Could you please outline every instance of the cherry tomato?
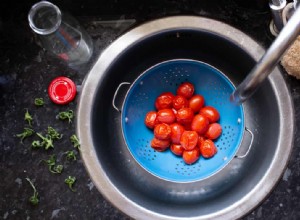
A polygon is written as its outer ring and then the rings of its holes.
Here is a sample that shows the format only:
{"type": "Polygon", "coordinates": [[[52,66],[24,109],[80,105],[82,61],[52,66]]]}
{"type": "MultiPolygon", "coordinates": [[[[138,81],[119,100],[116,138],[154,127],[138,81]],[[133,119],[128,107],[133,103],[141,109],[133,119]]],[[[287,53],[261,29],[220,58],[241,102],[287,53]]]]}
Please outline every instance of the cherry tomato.
{"type": "Polygon", "coordinates": [[[180,156],[183,154],[184,148],[179,144],[171,144],[170,149],[175,155],[180,156]]]}
{"type": "Polygon", "coordinates": [[[145,119],[145,123],[148,128],[153,129],[157,123],[157,112],[153,111],[151,111],[147,113],[145,119]]]}
{"type": "Polygon", "coordinates": [[[155,138],[162,140],[166,140],[170,139],[171,135],[171,129],[169,125],[165,123],[161,123],[161,124],[156,125],[154,129],[154,134],[155,138]]]}
{"type": "Polygon", "coordinates": [[[161,140],[154,137],[151,142],[151,147],[157,151],[161,151],[159,152],[166,150],[170,145],[170,141],[168,140],[161,140]]]}
{"type": "Polygon", "coordinates": [[[197,132],[193,131],[184,131],[181,137],[180,142],[180,143],[185,150],[191,150],[195,148],[198,142],[198,137],[199,139],[197,132]]]}
{"type": "Polygon", "coordinates": [[[212,140],[216,139],[220,136],[222,132],[222,128],[220,124],[216,123],[211,123],[213,124],[209,124],[208,129],[205,134],[205,138],[206,136],[207,138],[212,140]]]}
{"type": "Polygon", "coordinates": [[[199,158],[200,156],[200,152],[199,148],[195,148],[192,150],[184,150],[183,155],[182,154],[183,159],[186,164],[192,164],[196,162],[199,158]]]}
{"type": "Polygon", "coordinates": [[[198,145],[199,149],[203,141],[205,141],[205,138],[203,136],[199,136],[198,143],[198,145]]]}
{"type": "Polygon", "coordinates": [[[173,144],[180,144],[180,139],[182,135],[185,130],[183,126],[181,124],[177,123],[174,123],[170,125],[171,131],[171,140],[173,144]]]}
{"type": "Polygon", "coordinates": [[[217,149],[215,145],[212,140],[208,139],[207,139],[201,143],[200,147],[200,151],[201,155],[205,158],[210,158],[214,156],[217,152],[217,149]]]}
{"type": "Polygon", "coordinates": [[[178,110],[185,107],[188,107],[188,101],[184,96],[178,95],[174,97],[173,102],[172,104],[174,109],[178,110]]]}
{"type": "Polygon", "coordinates": [[[176,121],[176,116],[173,111],[172,109],[161,109],[163,110],[159,110],[157,114],[157,121],[161,123],[165,123],[170,124],[176,121]]]}
{"type": "Polygon", "coordinates": [[[176,116],[177,122],[181,123],[182,124],[187,124],[192,122],[194,115],[194,114],[191,108],[183,108],[178,110],[176,116]]]}
{"type": "Polygon", "coordinates": [[[197,114],[193,119],[191,125],[191,130],[195,131],[200,135],[204,134],[207,130],[208,129],[209,121],[206,117],[201,114],[197,114]]]}
{"type": "Polygon", "coordinates": [[[170,92],[165,92],[161,94],[156,98],[155,105],[156,109],[159,110],[169,108],[173,107],[172,106],[172,102],[174,98],[174,95],[170,92]]]}
{"type": "Polygon", "coordinates": [[[201,95],[195,95],[191,97],[189,101],[189,106],[193,111],[194,113],[199,112],[199,111],[204,105],[204,97],[201,95]]]}
{"type": "Polygon", "coordinates": [[[209,106],[206,106],[201,109],[200,110],[200,114],[201,114],[206,117],[207,117],[210,123],[213,123],[218,121],[220,117],[220,115],[218,111],[213,107],[209,106]]]}
{"type": "Polygon", "coordinates": [[[179,86],[177,89],[177,95],[181,95],[188,99],[189,99],[193,96],[194,92],[194,86],[193,84],[188,82],[185,82],[180,85],[179,86]]]}

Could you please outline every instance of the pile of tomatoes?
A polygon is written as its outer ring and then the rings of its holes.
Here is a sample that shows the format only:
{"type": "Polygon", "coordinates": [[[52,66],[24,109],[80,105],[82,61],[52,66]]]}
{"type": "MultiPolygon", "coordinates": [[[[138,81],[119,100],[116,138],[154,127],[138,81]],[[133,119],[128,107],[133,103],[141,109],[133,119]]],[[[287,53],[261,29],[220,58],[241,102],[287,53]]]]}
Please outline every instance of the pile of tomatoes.
{"type": "Polygon", "coordinates": [[[154,137],[151,142],[151,147],[157,151],[164,151],[169,148],[175,155],[182,156],[185,163],[190,164],[196,162],[201,155],[205,158],[211,158],[217,153],[217,149],[213,141],[217,139],[222,134],[222,127],[218,122],[220,118],[219,112],[213,106],[205,106],[205,101],[203,96],[198,94],[194,94],[195,90],[194,85],[189,82],[185,82],[178,86],[175,96],[172,92],[165,92],[161,94],[156,98],[155,105],[156,111],[150,111],[146,114],[145,121],[146,126],[154,131],[154,137]]]}

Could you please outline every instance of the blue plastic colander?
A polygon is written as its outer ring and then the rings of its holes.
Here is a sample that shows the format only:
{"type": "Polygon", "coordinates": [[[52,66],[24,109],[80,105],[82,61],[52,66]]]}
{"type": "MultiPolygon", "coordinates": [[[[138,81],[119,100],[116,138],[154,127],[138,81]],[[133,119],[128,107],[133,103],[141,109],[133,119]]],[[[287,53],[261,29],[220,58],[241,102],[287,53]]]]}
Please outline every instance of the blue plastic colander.
{"type": "Polygon", "coordinates": [[[122,125],[123,135],[129,150],[140,166],[150,173],[162,179],[175,182],[189,182],[202,180],[215,174],[227,165],[236,154],[239,147],[242,141],[244,130],[244,116],[242,104],[238,106],[233,104],[229,100],[230,94],[236,89],[228,78],[218,70],[211,66],[205,63],[193,60],[177,59],[160,63],[148,69],[135,80],[130,87],[125,98],[122,108],[122,125]],[[191,165],[185,164],[182,158],[173,154],[169,149],[163,152],[158,152],[152,149],[150,145],[151,141],[154,136],[153,131],[147,128],[144,123],[144,119],[147,112],[155,110],[154,104],[157,97],[163,92],[169,91],[176,95],[177,86],[186,81],[193,83],[195,87],[195,94],[201,94],[205,99],[205,105],[215,107],[220,113],[220,123],[223,129],[222,135],[215,142],[219,152],[212,158],[206,159],[202,157],[195,163],[191,165]]]}

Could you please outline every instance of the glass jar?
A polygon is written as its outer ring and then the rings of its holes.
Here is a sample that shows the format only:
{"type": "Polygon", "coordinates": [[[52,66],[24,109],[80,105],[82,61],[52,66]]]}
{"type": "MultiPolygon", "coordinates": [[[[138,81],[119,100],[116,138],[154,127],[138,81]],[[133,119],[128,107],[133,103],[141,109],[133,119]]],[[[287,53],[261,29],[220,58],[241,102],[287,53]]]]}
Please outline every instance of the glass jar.
{"type": "Polygon", "coordinates": [[[61,12],[59,8],[55,5],[47,1],[42,1],[33,5],[28,15],[29,24],[32,30],[37,34],[42,46],[47,50],[59,58],[64,61],[70,66],[74,66],[82,64],[87,62],[91,57],[93,53],[93,45],[92,41],[90,37],[86,32],[72,16],[68,14],[61,12]]]}

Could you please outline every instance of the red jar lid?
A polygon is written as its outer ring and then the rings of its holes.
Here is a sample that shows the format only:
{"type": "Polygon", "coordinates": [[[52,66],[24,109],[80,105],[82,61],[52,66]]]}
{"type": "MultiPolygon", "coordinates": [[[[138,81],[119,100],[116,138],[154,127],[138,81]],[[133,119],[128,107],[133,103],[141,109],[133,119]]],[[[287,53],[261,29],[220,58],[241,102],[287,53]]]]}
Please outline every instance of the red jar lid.
{"type": "Polygon", "coordinates": [[[70,79],[66,77],[61,76],[54,79],[50,84],[48,88],[48,94],[50,98],[54,103],[59,104],[66,104],[70,102],[75,98],[76,94],[76,86],[74,82],[70,79]]]}

